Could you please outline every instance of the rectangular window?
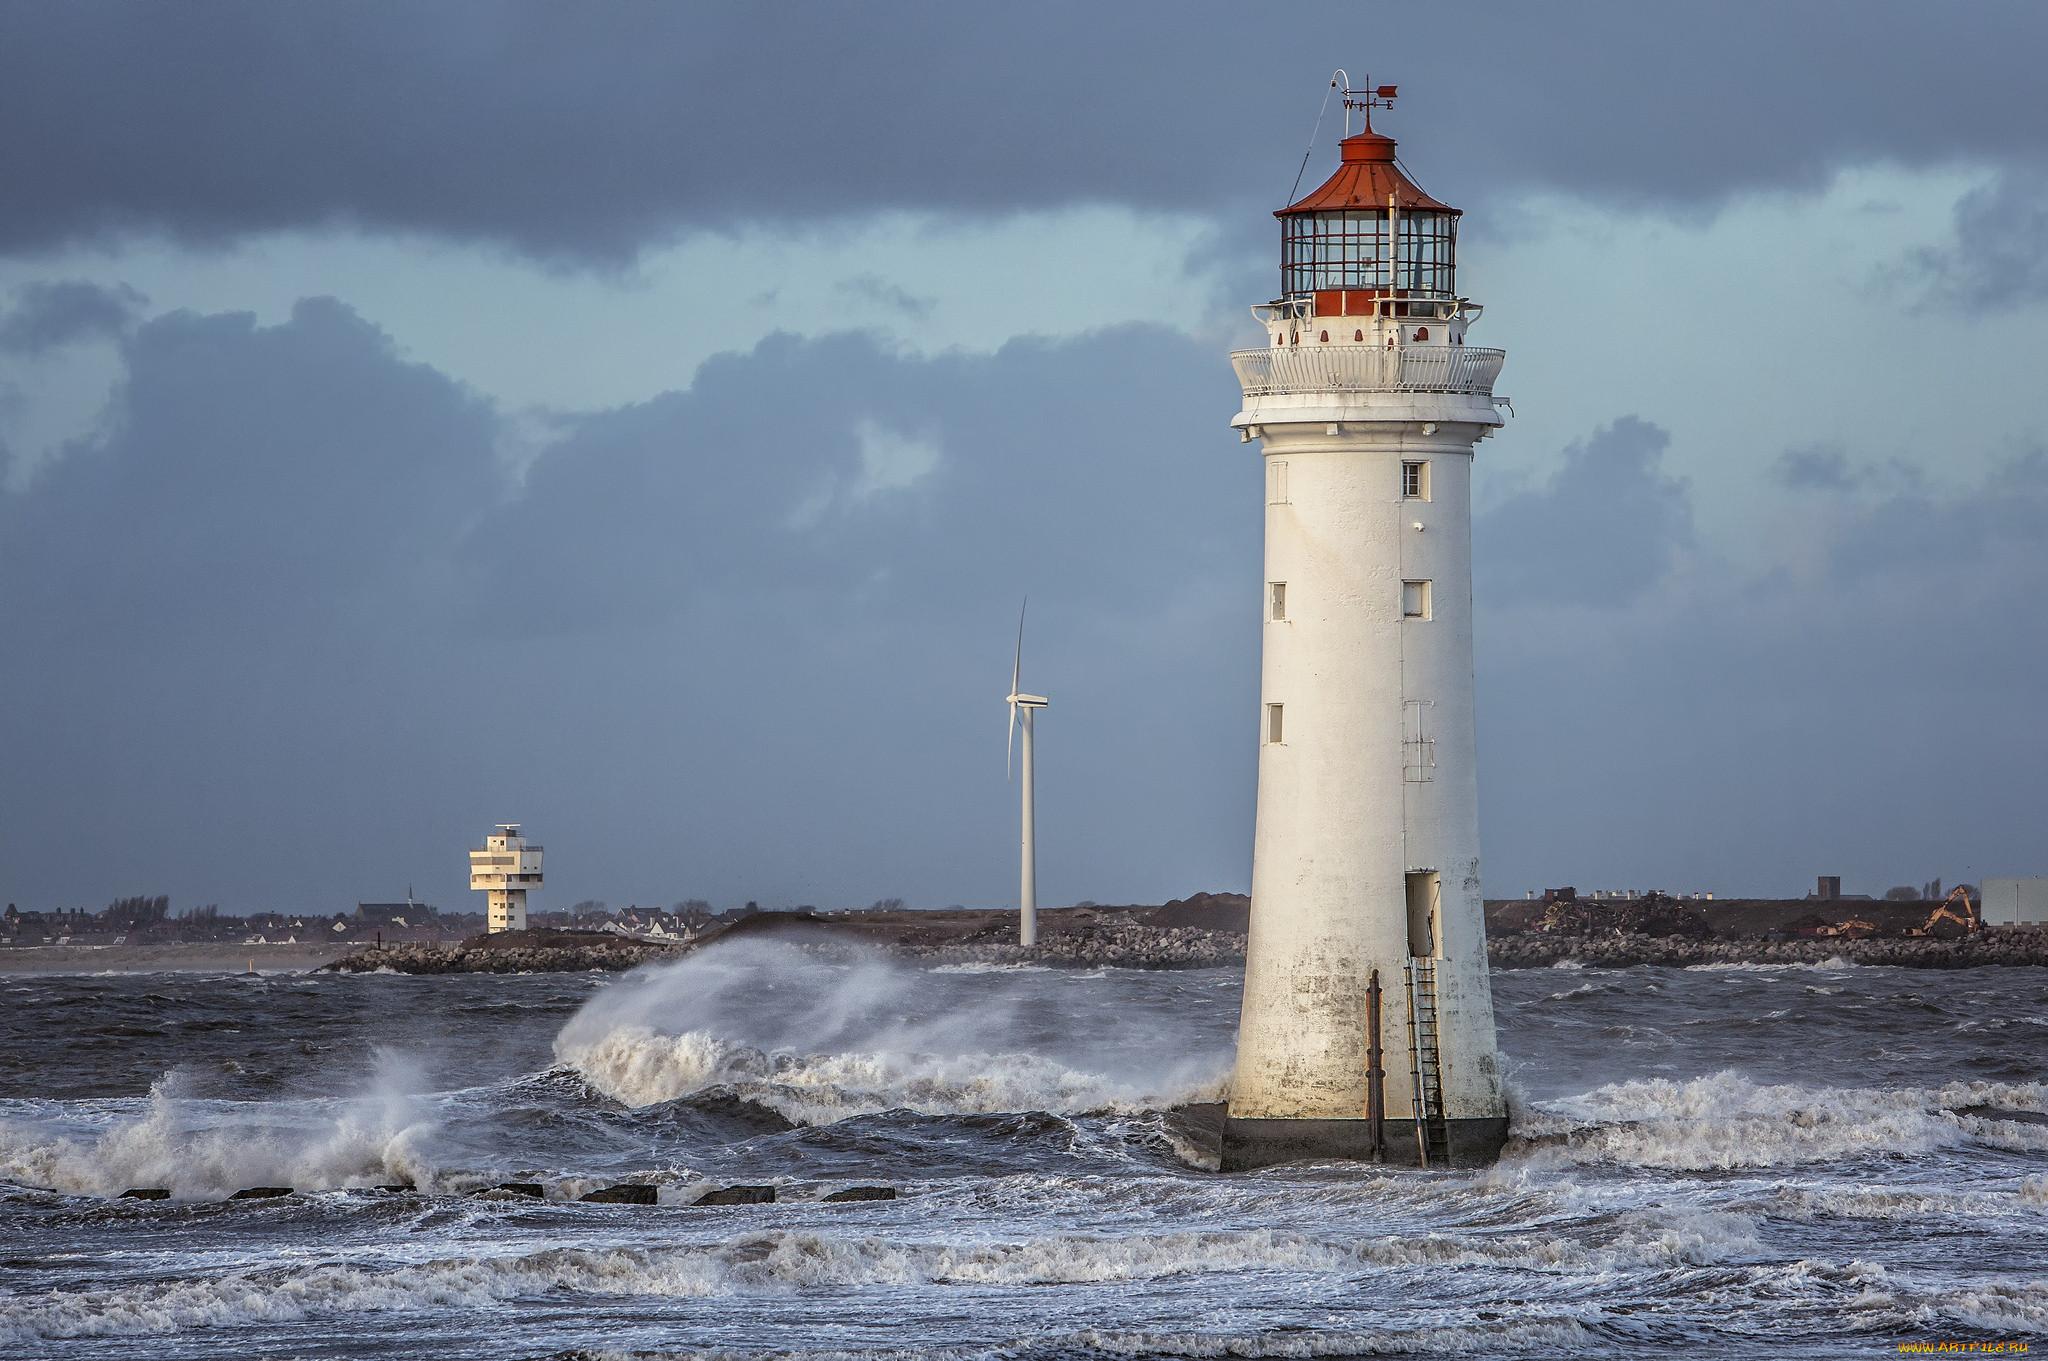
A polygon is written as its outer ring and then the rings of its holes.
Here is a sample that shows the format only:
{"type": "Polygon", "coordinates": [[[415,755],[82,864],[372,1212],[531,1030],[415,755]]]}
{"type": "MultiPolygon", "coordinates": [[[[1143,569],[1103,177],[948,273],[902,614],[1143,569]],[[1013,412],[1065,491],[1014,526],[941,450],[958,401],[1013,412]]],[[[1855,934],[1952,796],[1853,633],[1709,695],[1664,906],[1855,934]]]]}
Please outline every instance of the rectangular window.
{"type": "Polygon", "coordinates": [[[1402,465],[1403,488],[1402,495],[1406,499],[1430,500],[1429,461],[1418,461],[1404,461],[1402,465]]]}
{"type": "Polygon", "coordinates": [[[1427,580],[1414,581],[1403,581],[1402,586],[1402,612],[1404,618],[1426,620],[1432,618],[1431,582],[1427,580]]]}
{"type": "Polygon", "coordinates": [[[1281,744],[1283,740],[1283,705],[1276,703],[1266,705],[1267,715],[1267,732],[1266,739],[1269,744],[1281,744]]]}
{"type": "Polygon", "coordinates": [[[1286,582],[1271,582],[1270,587],[1270,620],[1275,621],[1283,621],[1287,618],[1286,607],[1286,582]]]}
{"type": "Polygon", "coordinates": [[[1288,467],[1286,460],[1268,460],[1267,467],[1269,504],[1284,504],[1289,502],[1288,467]]]}

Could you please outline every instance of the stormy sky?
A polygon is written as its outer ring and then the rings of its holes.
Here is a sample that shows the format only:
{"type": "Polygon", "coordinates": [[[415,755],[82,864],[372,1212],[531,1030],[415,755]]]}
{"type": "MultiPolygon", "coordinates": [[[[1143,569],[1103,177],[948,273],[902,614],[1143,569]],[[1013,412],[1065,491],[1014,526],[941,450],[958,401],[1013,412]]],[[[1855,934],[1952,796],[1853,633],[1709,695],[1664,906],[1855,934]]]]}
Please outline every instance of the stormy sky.
{"type": "MultiPolygon", "coordinates": [[[[1556,884],[1791,895],[1836,872],[1850,891],[2048,870],[2048,451],[2048,99],[2037,73],[2048,17],[2029,5],[637,5],[0,5],[0,900],[47,909],[166,891],[176,906],[333,911],[405,894],[468,909],[463,850],[496,819],[521,820],[549,850],[549,886],[532,903],[1014,904],[1015,797],[1001,749],[1017,605],[1031,596],[1024,681],[1054,702],[1040,720],[1041,902],[1141,902],[1248,885],[1258,712],[1260,469],[1226,425],[1239,400],[1226,356],[1276,285],[1275,209],[1297,174],[1333,67],[1402,89],[1382,126],[1426,189],[1466,209],[1460,287],[1488,307],[1473,340],[1506,347],[1515,420],[1479,450],[1475,536],[1484,868],[1490,897],[1556,884]]],[[[1329,115],[1302,183],[1328,175],[1341,127],[1329,115]]]]}

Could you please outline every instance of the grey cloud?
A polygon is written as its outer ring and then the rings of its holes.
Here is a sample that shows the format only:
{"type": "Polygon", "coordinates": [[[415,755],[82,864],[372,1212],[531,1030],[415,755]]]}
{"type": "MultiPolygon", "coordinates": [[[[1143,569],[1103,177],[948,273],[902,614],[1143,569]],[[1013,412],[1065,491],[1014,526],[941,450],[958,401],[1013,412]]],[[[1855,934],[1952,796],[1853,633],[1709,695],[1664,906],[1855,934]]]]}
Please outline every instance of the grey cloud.
{"type": "Polygon", "coordinates": [[[0,616],[33,631],[32,614],[66,634],[91,631],[147,652],[169,638],[254,639],[331,625],[341,599],[358,590],[417,589],[421,565],[508,482],[491,452],[496,417],[432,370],[398,361],[382,333],[333,300],[307,300],[285,324],[264,329],[249,315],[168,314],[142,326],[124,346],[129,371],[115,433],[58,461],[26,495],[0,499],[0,566],[7,584],[0,616]]]}
{"type": "Polygon", "coordinates": [[[82,340],[114,338],[126,331],[148,299],[127,285],[108,288],[86,281],[33,281],[15,290],[10,308],[0,314],[0,352],[35,354],[82,340]]]}
{"type": "Polygon", "coordinates": [[[1850,468],[1846,452],[1837,446],[1818,445],[1785,451],[1773,466],[1774,476],[1784,485],[1791,488],[1840,491],[1852,489],[1862,481],[1861,475],[1850,468]]]}
{"type": "Polygon", "coordinates": [[[1818,556],[1813,570],[1771,570],[1770,563],[1732,565],[1665,610],[1598,619],[1527,616],[1518,604],[1480,595],[1479,660],[1484,816],[1496,892],[1565,884],[1753,893],[1796,891],[1816,874],[1839,873],[1864,892],[1917,878],[2043,873],[2035,824],[2048,793],[2048,732],[2039,721],[2040,677],[2048,671],[2048,460],[2029,453],[1944,500],[1906,492],[1859,508],[1845,503],[1801,550],[1818,556]]]}
{"type": "MultiPolygon", "coordinates": [[[[446,907],[464,901],[460,846],[501,816],[543,828],[561,900],[1000,903],[1014,880],[1014,788],[1002,778],[1003,705],[1018,597],[1033,596],[1026,678],[1055,701],[1040,725],[1041,873],[1048,899],[1162,896],[1246,883],[1258,707],[1259,462],[1224,426],[1236,398],[1221,358],[1188,338],[1140,326],[1069,342],[1017,342],[994,356],[898,357],[859,337],[774,341],[706,364],[689,391],[575,421],[514,487],[495,455],[503,418],[335,303],[310,302],[277,327],[230,315],[161,317],[130,336],[124,418],[22,491],[0,493],[0,731],[15,797],[0,824],[0,898],[75,906],[141,885],[228,907],[340,907],[416,884],[446,907]],[[863,423],[935,443],[943,457],[924,478],[800,525],[790,512],[819,485],[859,477],[863,423]]],[[[1950,501],[1907,492],[1829,520],[1809,570],[1698,572],[1621,610],[1592,574],[1653,579],[1687,538],[1686,492],[1659,469],[1663,432],[1631,418],[1589,436],[1552,481],[1476,521],[1484,816],[1493,892],[1565,882],[1782,891],[1821,871],[1883,884],[2009,869],[2048,793],[2038,680],[2048,666],[2048,459],[2024,456],[1950,501]]]]}
{"type": "Polygon", "coordinates": [[[0,824],[0,860],[15,902],[148,879],[184,900],[335,907],[413,880],[448,906],[462,902],[458,847],[507,810],[544,829],[575,897],[824,903],[998,901],[1011,885],[1014,787],[1003,784],[1001,739],[1016,600],[1034,597],[1027,665],[1058,708],[1040,729],[1047,894],[1098,897],[1243,882],[1253,743],[1239,718],[1256,710],[1257,459],[1229,436],[1230,371],[1187,338],[1137,327],[1071,345],[1020,343],[995,356],[905,360],[857,337],[770,343],[708,363],[689,392],[575,421],[514,489],[491,453],[502,422],[441,374],[399,361],[384,335],[332,302],[308,302],[280,327],[237,316],[163,317],[136,332],[119,429],[0,502],[1,736],[29,805],[0,824]],[[865,428],[931,441],[944,455],[926,475],[799,527],[790,513],[821,481],[857,482],[865,428]],[[352,848],[308,860],[313,843],[352,848]]]}
{"type": "Polygon", "coordinates": [[[863,274],[837,283],[836,290],[852,298],[891,308],[913,318],[923,318],[930,313],[936,301],[929,297],[913,295],[908,290],[872,274],[863,274]]]}
{"type": "Polygon", "coordinates": [[[1955,243],[1941,250],[1917,252],[1912,263],[1925,282],[1924,305],[1928,310],[1998,312],[2036,302],[2048,296],[2048,259],[2041,246],[2048,237],[2048,171],[2037,164],[2006,169],[1993,182],[1966,195],[1954,210],[1955,243]]]}
{"type": "Polygon", "coordinates": [[[1666,576],[1676,551],[1692,543],[1692,510],[1686,483],[1663,472],[1660,464],[1670,436],[1656,425],[1627,416],[1567,449],[1563,465],[1542,488],[1515,495],[1483,514],[1475,525],[1475,590],[1501,600],[1534,600],[1614,607],[1636,598],[1666,576]]]}
{"type": "MultiPolygon", "coordinates": [[[[1967,20],[1909,3],[1727,4],[1694,8],[1497,2],[1361,14],[1345,2],[1264,9],[1217,1],[1174,6],[721,5],[470,3],[281,7],[258,3],[50,5],[17,0],[0,9],[0,183],[0,251],[141,231],[210,243],[264,230],[349,225],[503,243],[541,257],[613,263],[679,231],[766,221],[815,224],[883,209],[987,214],[1100,201],[1203,214],[1275,205],[1291,177],[1331,67],[1372,55],[1374,79],[1399,81],[1404,101],[1388,122],[1431,191],[1463,203],[1534,186],[1679,209],[1710,205],[1741,189],[1810,184],[1847,158],[2038,160],[2044,125],[2036,66],[2048,15],[2026,3],[1973,5],[1967,20]]],[[[1311,176],[1331,165],[1327,133],[1311,176]]]]}

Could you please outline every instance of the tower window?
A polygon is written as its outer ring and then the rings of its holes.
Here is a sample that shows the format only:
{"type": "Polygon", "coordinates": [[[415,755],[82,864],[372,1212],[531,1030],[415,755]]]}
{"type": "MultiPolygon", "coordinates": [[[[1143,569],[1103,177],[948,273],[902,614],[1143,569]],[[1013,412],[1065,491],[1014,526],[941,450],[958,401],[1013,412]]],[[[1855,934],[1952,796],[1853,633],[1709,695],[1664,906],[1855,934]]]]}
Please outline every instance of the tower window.
{"type": "Polygon", "coordinates": [[[1409,619],[1427,620],[1432,617],[1431,604],[1431,582],[1427,580],[1411,580],[1402,582],[1402,617],[1409,619]]]}
{"type": "Polygon", "coordinates": [[[1284,504],[1289,502],[1288,463],[1284,460],[1269,460],[1267,466],[1269,504],[1284,504]]]}
{"type": "Polygon", "coordinates": [[[1283,740],[1283,704],[1273,703],[1266,706],[1267,716],[1267,728],[1266,739],[1269,744],[1281,744],[1283,740]]]}
{"type": "Polygon", "coordinates": [[[1433,783],[1435,766],[1434,741],[1431,725],[1432,700],[1406,700],[1403,705],[1403,765],[1404,781],[1410,783],[1433,783]]]}
{"type": "Polygon", "coordinates": [[[1425,460],[1415,461],[1406,461],[1402,464],[1403,498],[1410,499],[1430,500],[1429,462],[1425,460]]]}
{"type": "Polygon", "coordinates": [[[1286,607],[1286,583],[1282,582],[1270,582],[1270,620],[1275,621],[1283,621],[1287,618],[1286,607]]]}

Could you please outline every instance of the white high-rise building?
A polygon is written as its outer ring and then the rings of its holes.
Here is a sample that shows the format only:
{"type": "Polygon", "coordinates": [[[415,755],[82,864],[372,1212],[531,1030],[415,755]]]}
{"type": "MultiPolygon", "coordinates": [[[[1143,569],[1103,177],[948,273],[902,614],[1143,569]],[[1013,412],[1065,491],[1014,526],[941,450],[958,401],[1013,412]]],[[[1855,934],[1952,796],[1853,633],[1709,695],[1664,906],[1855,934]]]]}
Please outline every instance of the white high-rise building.
{"type": "Polygon", "coordinates": [[[1466,346],[1466,331],[1481,309],[1456,292],[1457,211],[1425,195],[1395,164],[1395,143],[1369,126],[1341,143],[1342,165],[1325,185],[1281,211],[1282,285],[1278,300],[1256,308],[1269,344],[1232,355],[1245,397],[1234,427],[1263,446],[1266,496],[1261,742],[1250,934],[1237,1060],[1223,1144],[1226,1170],[1309,1157],[1346,1157],[1435,1166],[1491,1162],[1506,1136],[1506,1108],[1498,1066],[1484,930],[1476,799],[1469,485],[1475,446],[1504,422],[1491,392],[1504,352],[1466,346]]]}
{"type": "Polygon", "coordinates": [[[542,846],[529,844],[521,834],[519,824],[500,824],[486,838],[484,846],[469,849],[471,890],[488,891],[487,930],[492,933],[527,928],[526,890],[542,885],[542,846]]]}

